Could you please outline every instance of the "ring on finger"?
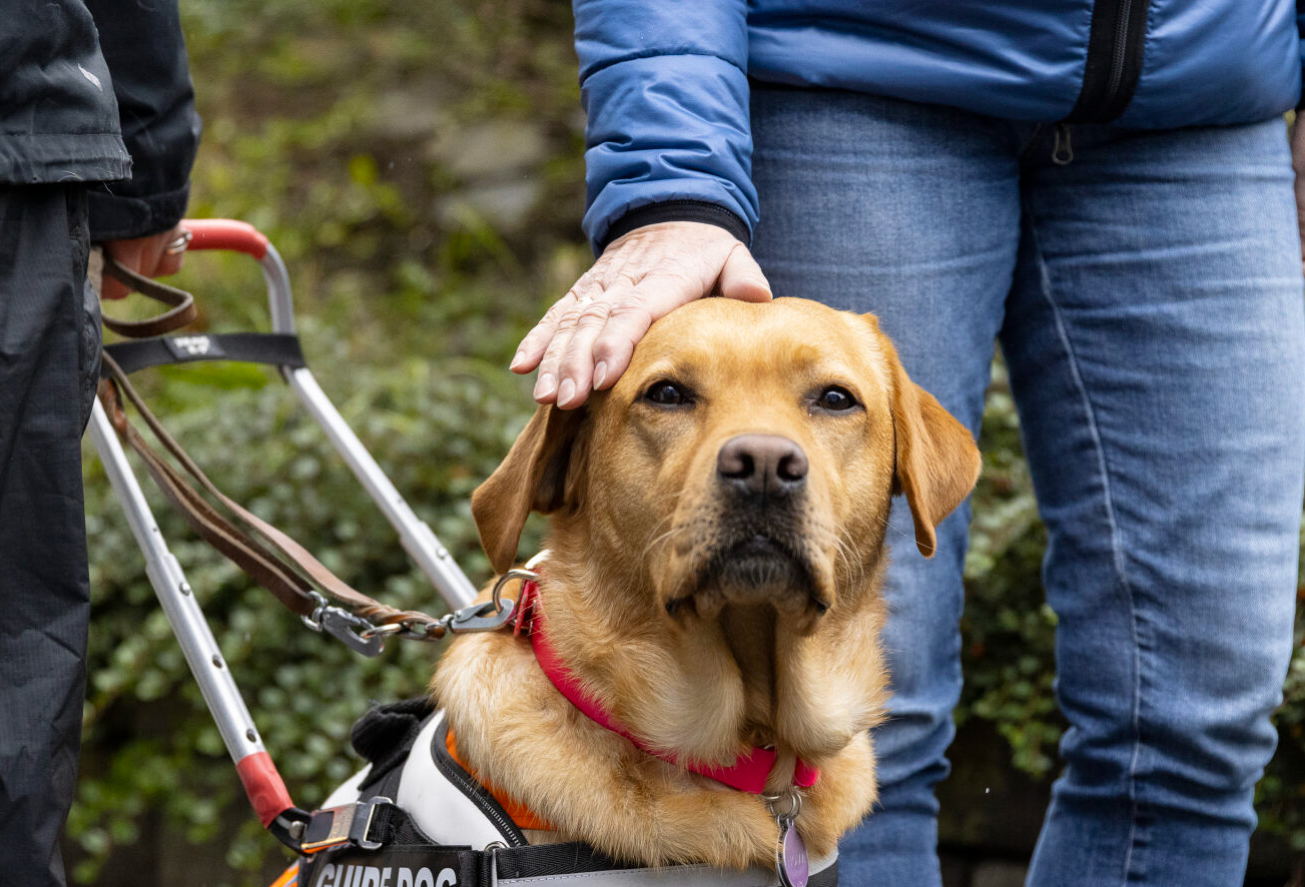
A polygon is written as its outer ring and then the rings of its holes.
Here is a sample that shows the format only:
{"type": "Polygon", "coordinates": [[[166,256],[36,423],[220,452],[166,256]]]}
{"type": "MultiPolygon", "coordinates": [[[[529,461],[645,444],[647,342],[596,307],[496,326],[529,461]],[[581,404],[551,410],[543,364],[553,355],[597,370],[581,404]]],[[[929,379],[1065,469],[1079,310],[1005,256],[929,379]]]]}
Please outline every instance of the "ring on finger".
{"type": "Polygon", "coordinates": [[[193,239],[193,232],[186,229],[182,229],[176,238],[169,242],[165,248],[166,255],[178,255],[184,253],[193,239]]]}

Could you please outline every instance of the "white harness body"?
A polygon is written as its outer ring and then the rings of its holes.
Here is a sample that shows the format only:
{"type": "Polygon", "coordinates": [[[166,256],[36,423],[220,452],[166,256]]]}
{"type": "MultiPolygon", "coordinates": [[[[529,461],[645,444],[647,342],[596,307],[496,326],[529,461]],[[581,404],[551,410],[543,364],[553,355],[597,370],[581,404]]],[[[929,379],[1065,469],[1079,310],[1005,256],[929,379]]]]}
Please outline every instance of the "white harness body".
{"type": "MultiPolygon", "coordinates": [[[[411,746],[392,800],[408,814],[419,828],[437,844],[487,849],[492,845],[513,847],[527,844],[521,832],[488,792],[448,755],[444,740],[448,729],[442,709],[427,720],[411,746]]],[[[724,870],[706,865],[679,865],[670,867],[616,869],[500,880],[504,885],[546,885],[550,887],[700,887],[781,887],[777,872],[758,867],[743,871],[724,870]]],[[[360,786],[371,772],[370,764],[334,790],[322,805],[323,809],[348,804],[361,798],[360,786]]],[[[820,877],[837,862],[837,853],[809,861],[812,882],[826,880],[820,877]]],[[[302,884],[298,887],[319,887],[315,884],[302,884]]]]}

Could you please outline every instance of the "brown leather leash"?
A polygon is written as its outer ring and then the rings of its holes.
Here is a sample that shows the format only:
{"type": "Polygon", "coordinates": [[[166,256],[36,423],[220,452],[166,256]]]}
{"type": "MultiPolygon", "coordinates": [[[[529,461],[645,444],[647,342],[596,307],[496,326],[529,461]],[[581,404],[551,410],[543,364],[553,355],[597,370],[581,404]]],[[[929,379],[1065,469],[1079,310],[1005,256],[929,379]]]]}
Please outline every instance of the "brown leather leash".
{"type": "Polygon", "coordinates": [[[170,310],[143,321],[125,321],[106,316],[101,317],[104,326],[117,334],[130,338],[148,338],[165,334],[190,324],[198,317],[193,294],[146,277],[128,268],[106,254],[103,259],[103,273],[113,278],[150,299],[172,307],[170,310]]]}
{"type": "MultiPolygon", "coordinates": [[[[488,622],[503,623],[511,613],[510,600],[487,616],[494,603],[481,604],[438,618],[416,610],[401,610],[381,603],[349,586],[296,541],[224,494],[197,465],[149,409],[120,366],[107,351],[102,355],[107,377],[100,382],[99,397],[119,438],[140,457],[159,489],[198,534],[315,630],[326,630],[360,652],[376,656],[385,638],[391,636],[435,641],[449,632],[488,630],[488,622]],[[180,470],[150,445],[128,419],[123,400],[124,395],[166,453],[181,466],[180,470]],[[328,605],[324,594],[349,607],[351,613],[328,605]],[[199,489],[217,501],[227,514],[212,504],[199,489]]],[[[103,271],[148,297],[171,307],[166,313],[135,323],[104,317],[105,327],[128,338],[148,338],[171,332],[192,322],[198,316],[192,294],[139,275],[106,256],[103,271]]]]}

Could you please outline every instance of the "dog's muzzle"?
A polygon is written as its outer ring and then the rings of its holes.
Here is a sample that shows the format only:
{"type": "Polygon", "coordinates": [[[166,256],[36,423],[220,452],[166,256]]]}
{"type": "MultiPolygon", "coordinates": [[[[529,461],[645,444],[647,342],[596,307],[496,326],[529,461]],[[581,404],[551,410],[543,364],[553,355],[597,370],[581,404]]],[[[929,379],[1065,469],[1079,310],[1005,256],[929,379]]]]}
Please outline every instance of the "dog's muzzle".
{"type": "Polygon", "coordinates": [[[818,616],[829,607],[820,592],[805,530],[806,491],[809,462],[803,449],[789,438],[768,434],[744,434],[728,439],[718,451],[715,484],[717,499],[712,529],[695,539],[699,552],[695,580],[685,594],[669,602],[666,609],[673,615],[688,607],[701,613],[712,613],[725,604],[749,605],[772,604],[782,611],[814,611],[818,616]]]}

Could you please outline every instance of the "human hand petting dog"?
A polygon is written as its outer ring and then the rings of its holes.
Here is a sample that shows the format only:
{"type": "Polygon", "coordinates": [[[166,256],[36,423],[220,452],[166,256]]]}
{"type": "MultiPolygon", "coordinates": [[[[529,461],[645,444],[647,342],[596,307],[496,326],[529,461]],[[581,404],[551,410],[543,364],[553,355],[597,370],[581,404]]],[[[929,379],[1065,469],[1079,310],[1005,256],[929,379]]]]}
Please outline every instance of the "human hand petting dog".
{"type": "Polygon", "coordinates": [[[773,297],[768,282],[746,246],[721,227],[697,222],[666,222],[641,227],[612,242],[589,270],[550,309],[520,345],[509,369],[521,375],[539,369],[533,398],[541,404],[552,403],[565,410],[583,405],[590,391],[611,388],[628,367],[633,350],[654,321],[685,304],[710,294],[751,302],[767,302],[773,297]]]}
{"type": "MultiPolygon", "coordinates": [[[[166,231],[145,237],[105,241],[103,245],[106,255],[116,260],[128,269],[152,278],[175,274],[181,269],[185,249],[175,250],[171,247],[183,237],[181,225],[177,225],[166,231]]],[[[124,298],[132,292],[129,287],[115,278],[105,275],[101,285],[101,298],[114,300],[124,298]]]]}

